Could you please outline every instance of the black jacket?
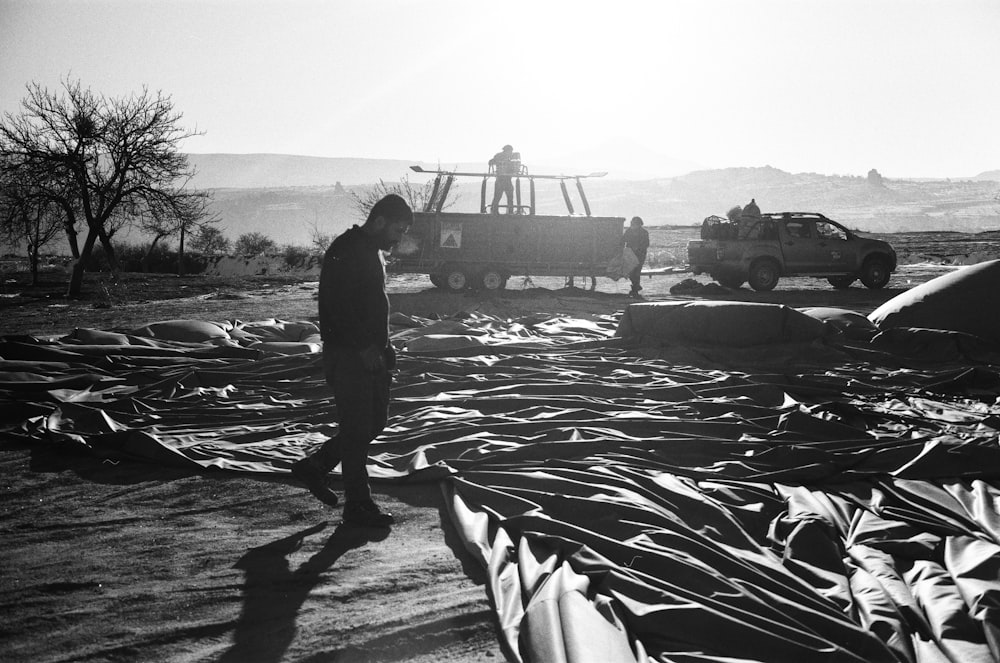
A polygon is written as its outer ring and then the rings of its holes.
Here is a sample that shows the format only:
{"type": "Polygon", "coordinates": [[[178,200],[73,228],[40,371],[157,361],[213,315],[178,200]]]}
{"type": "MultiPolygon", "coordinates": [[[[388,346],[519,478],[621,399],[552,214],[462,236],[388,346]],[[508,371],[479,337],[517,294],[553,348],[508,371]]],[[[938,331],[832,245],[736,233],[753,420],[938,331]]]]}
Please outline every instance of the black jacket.
{"type": "Polygon", "coordinates": [[[648,232],[642,227],[630,227],[625,230],[622,239],[622,244],[632,250],[640,261],[640,263],[644,261],[650,241],[648,232]]]}
{"type": "Polygon", "coordinates": [[[320,328],[325,347],[348,348],[360,351],[371,345],[388,349],[388,325],[389,303],[385,288],[385,270],[383,258],[373,239],[358,226],[354,226],[334,240],[324,255],[319,288],[319,306],[320,328]]]}

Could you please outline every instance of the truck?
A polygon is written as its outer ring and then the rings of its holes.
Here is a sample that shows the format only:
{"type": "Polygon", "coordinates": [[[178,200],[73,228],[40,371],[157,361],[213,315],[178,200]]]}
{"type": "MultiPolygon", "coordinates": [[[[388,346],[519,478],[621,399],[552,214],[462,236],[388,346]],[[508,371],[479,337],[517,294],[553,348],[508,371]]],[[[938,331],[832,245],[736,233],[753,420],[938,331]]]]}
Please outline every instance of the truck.
{"type": "Polygon", "coordinates": [[[702,224],[701,239],[688,241],[688,269],[695,274],[705,273],[724,286],[736,289],[746,282],[756,291],[771,291],[782,277],[802,276],[824,278],[836,289],[848,289],[858,278],[867,288],[880,289],[886,285],[897,266],[897,256],[891,245],[884,241],[864,237],[819,213],[807,212],[763,213],[749,224],[745,218],[739,223],[732,223],[722,217],[710,216],[702,224]]]}
{"type": "Polygon", "coordinates": [[[435,175],[433,187],[421,210],[415,211],[412,225],[390,255],[387,269],[392,272],[428,274],[434,286],[453,292],[503,289],[513,276],[536,276],[591,277],[591,290],[596,286],[596,277],[613,274],[615,261],[621,261],[624,217],[593,216],[581,182],[586,178],[605,176],[600,172],[583,175],[551,175],[529,174],[523,167],[513,176],[515,195],[505,214],[488,207],[486,198],[488,183],[498,174],[433,170],[411,165],[413,172],[435,175]],[[451,213],[445,203],[458,177],[482,178],[479,211],[451,213]],[[568,215],[541,214],[537,213],[536,180],[553,180],[558,182],[568,215]],[[584,214],[576,213],[569,185],[573,180],[584,214]],[[523,183],[527,188],[527,197],[523,196],[523,183]]]}

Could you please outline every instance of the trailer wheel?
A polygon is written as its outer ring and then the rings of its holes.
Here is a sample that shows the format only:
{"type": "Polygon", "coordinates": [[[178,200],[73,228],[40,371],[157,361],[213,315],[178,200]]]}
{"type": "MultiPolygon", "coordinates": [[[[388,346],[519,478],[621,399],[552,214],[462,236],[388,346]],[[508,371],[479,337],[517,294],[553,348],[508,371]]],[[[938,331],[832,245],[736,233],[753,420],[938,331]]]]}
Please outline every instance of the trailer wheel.
{"type": "Polygon", "coordinates": [[[500,290],[505,288],[507,281],[507,277],[497,270],[492,269],[488,269],[481,275],[481,284],[483,289],[490,291],[500,290]]]}
{"type": "Polygon", "coordinates": [[[762,258],[755,261],[751,266],[749,271],[748,280],[751,287],[756,291],[770,291],[776,286],[780,277],[780,269],[778,265],[774,260],[767,258],[762,258]]]}
{"type": "Polygon", "coordinates": [[[465,271],[457,267],[452,267],[445,272],[445,288],[452,292],[460,292],[465,290],[469,285],[469,279],[465,271]]]}

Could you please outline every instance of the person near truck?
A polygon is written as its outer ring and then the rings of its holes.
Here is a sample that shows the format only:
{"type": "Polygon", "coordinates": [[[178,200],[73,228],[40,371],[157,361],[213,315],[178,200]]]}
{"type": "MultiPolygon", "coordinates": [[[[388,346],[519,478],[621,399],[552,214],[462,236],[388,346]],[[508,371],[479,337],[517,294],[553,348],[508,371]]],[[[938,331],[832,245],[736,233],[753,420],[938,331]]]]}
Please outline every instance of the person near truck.
{"type": "Polygon", "coordinates": [[[325,379],[333,392],[339,420],[338,435],[327,440],[319,450],[292,464],[291,473],[319,500],[330,506],[336,506],[339,498],[329,485],[328,473],[341,463],[345,498],[343,517],[346,524],[370,527],[389,527],[393,522],[393,515],[381,509],[372,499],[367,468],[369,444],[384,428],[388,419],[390,372],[395,364],[395,354],[388,336],[389,301],[385,289],[385,268],[381,252],[390,250],[401,238],[413,221],[412,210],[403,198],[390,193],[373,206],[363,226],[354,226],[336,238],[325,253],[321,270],[318,301],[325,379]]]}
{"type": "Polygon", "coordinates": [[[622,246],[631,250],[639,262],[628,274],[631,284],[630,297],[638,297],[642,287],[640,283],[641,271],[649,245],[649,233],[643,226],[643,221],[640,216],[635,216],[631,219],[630,226],[624,233],[622,239],[622,246]]]}
{"type": "Polygon", "coordinates": [[[753,197],[751,201],[744,206],[740,215],[739,228],[739,238],[755,238],[760,236],[761,232],[761,212],[753,197]]]}
{"type": "Polygon", "coordinates": [[[502,151],[497,153],[489,162],[489,167],[495,174],[495,183],[494,194],[490,209],[492,214],[497,214],[501,196],[507,195],[507,214],[512,213],[513,209],[514,185],[511,177],[520,173],[520,159],[519,154],[513,152],[513,147],[509,144],[503,146],[502,151]]]}

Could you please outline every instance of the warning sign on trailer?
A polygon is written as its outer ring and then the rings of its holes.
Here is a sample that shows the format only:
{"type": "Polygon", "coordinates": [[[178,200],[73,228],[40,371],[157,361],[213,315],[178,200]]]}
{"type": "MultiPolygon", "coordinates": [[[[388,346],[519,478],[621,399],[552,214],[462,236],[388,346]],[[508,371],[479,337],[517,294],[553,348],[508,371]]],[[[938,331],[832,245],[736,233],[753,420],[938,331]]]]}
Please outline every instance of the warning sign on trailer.
{"type": "Polygon", "coordinates": [[[442,223],[441,227],[440,242],[440,247],[453,248],[461,248],[462,232],[462,225],[459,223],[442,223]]]}

